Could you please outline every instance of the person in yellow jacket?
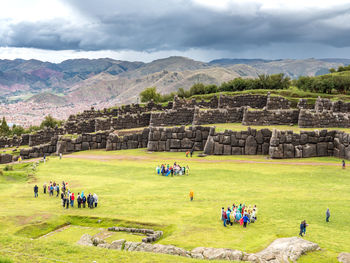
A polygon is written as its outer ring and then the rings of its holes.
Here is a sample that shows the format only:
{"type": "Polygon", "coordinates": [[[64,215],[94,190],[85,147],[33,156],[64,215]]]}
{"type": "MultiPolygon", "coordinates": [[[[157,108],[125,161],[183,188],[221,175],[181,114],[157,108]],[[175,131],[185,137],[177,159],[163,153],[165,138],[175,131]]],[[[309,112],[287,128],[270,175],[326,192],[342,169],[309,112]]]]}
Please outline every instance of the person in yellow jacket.
{"type": "Polygon", "coordinates": [[[193,190],[190,190],[189,197],[190,197],[190,201],[193,201],[194,195],[194,194],[193,190]]]}

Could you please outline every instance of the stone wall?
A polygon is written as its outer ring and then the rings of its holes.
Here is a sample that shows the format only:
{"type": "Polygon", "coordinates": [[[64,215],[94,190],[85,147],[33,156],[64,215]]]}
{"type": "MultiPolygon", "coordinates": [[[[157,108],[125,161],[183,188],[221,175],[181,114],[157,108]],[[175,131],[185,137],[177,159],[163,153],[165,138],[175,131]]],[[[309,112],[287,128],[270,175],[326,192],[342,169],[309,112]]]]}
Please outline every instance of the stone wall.
{"type": "Polygon", "coordinates": [[[51,141],[51,139],[57,135],[60,135],[65,134],[65,130],[63,128],[59,128],[57,127],[55,128],[46,128],[42,130],[40,130],[34,133],[29,135],[29,141],[28,145],[30,146],[34,146],[47,143],[51,141]]]}
{"type": "Polygon", "coordinates": [[[56,135],[51,138],[50,142],[43,144],[34,146],[30,148],[24,148],[20,150],[20,155],[23,159],[27,159],[34,158],[42,157],[45,155],[49,155],[56,152],[56,148],[58,139],[58,135],[56,135]]]}
{"type": "Polygon", "coordinates": [[[330,127],[341,127],[343,128],[350,127],[350,117],[348,113],[335,112],[331,111],[325,111],[325,110],[321,112],[306,110],[300,110],[300,112],[298,122],[299,127],[303,128],[307,128],[330,127]]]}
{"type": "Polygon", "coordinates": [[[111,122],[112,128],[116,130],[136,128],[145,127],[149,126],[150,123],[151,113],[131,114],[126,113],[128,114],[121,115],[112,119],[111,122]]]}
{"type": "Polygon", "coordinates": [[[15,146],[28,145],[29,143],[29,136],[28,134],[24,134],[20,136],[13,135],[15,136],[11,137],[8,137],[4,136],[0,137],[0,148],[15,147],[15,146]]]}
{"type": "Polygon", "coordinates": [[[332,110],[332,103],[329,99],[325,99],[318,97],[318,98],[315,103],[315,111],[320,112],[324,111],[325,110],[330,111],[328,110],[332,110]]]}
{"type": "Polygon", "coordinates": [[[152,112],[151,115],[150,122],[150,126],[166,126],[181,125],[185,125],[192,124],[194,115],[194,108],[178,108],[180,109],[172,110],[168,110],[164,112],[152,112]]]}
{"type": "Polygon", "coordinates": [[[269,144],[272,132],[268,129],[259,130],[248,128],[247,131],[238,131],[227,130],[224,132],[216,133],[214,128],[212,128],[209,136],[204,148],[204,153],[210,155],[267,155],[269,151],[269,144]]]}
{"type": "Polygon", "coordinates": [[[13,161],[13,156],[10,154],[0,154],[0,164],[4,164],[9,163],[13,161]]]}
{"type": "Polygon", "coordinates": [[[243,117],[244,107],[240,107],[238,108],[223,108],[211,109],[201,110],[198,108],[196,108],[194,113],[193,124],[196,125],[210,124],[219,123],[238,123],[242,122],[243,117]]]}
{"type": "Polygon", "coordinates": [[[291,104],[292,103],[288,100],[282,97],[278,96],[273,96],[269,95],[267,98],[267,100],[266,109],[269,110],[287,109],[289,109],[291,104]]]}
{"type": "Polygon", "coordinates": [[[194,126],[185,129],[185,125],[180,127],[167,128],[155,127],[151,127],[150,129],[147,149],[150,151],[161,151],[180,152],[184,152],[193,149],[196,151],[202,151],[209,135],[210,127],[194,126]]]}
{"type": "Polygon", "coordinates": [[[63,153],[67,153],[87,150],[100,149],[105,149],[106,147],[107,142],[108,132],[104,131],[105,132],[89,133],[83,134],[78,136],[77,138],[73,138],[68,136],[60,136],[57,143],[57,149],[56,154],[63,153]]]}
{"type": "Polygon", "coordinates": [[[149,128],[145,128],[142,132],[135,133],[130,135],[118,136],[117,134],[111,133],[107,138],[107,142],[106,149],[107,151],[114,150],[133,149],[140,148],[146,148],[148,143],[149,132],[149,128]]]}
{"type": "Polygon", "coordinates": [[[255,95],[248,94],[244,95],[232,96],[220,95],[219,100],[218,107],[221,108],[227,107],[232,108],[245,106],[249,106],[253,108],[256,108],[261,109],[265,107],[267,103],[267,97],[269,96],[263,95],[255,95]]]}
{"type": "Polygon", "coordinates": [[[299,110],[289,109],[291,110],[265,110],[267,109],[259,110],[252,110],[246,109],[243,115],[243,119],[242,124],[245,125],[287,125],[298,124],[299,110]]]}
{"type": "MultiPolygon", "coordinates": [[[[271,137],[269,153],[270,157],[279,159],[288,158],[301,158],[314,157],[329,156],[333,156],[335,151],[334,143],[334,139],[336,136],[337,131],[329,131],[325,130],[317,131],[301,131],[300,134],[296,133],[293,133],[293,131],[281,131],[274,129],[271,137]]],[[[341,149],[341,146],[337,147],[341,149]]]]}
{"type": "Polygon", "coordinates": [[[308,99],[299,99],[297,106],[298,109],[314,109],[314,105],[311,103],[310,103],[308,99]]]}
{"type": "Polygon", "coordinates": [[[187,100],[189,99],[182,99],[175,95],[173,105],[173,109],[186,108],[193,108],[197,107],[202,108],[217,108],[218,106],[218,100],[217,96],[213,96],[210,100],[211,101],[207,101],[201,100],[199,101],[195,99],[187,100]]]}

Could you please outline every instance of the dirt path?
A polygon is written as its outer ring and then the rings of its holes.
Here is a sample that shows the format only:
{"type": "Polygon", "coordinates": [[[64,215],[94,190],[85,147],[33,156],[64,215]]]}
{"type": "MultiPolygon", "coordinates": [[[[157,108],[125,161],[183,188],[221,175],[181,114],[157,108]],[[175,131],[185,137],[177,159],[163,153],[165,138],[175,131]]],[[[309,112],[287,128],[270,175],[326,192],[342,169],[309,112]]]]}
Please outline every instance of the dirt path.
{"type": "MultiPolygon", "coordinates": [[[[244,163],[251,164],[269,164],[298,165],[321,166],[340,166],[342,165],[337,163],[317,162],[298,162],[278,161],[274,160],[268,161],[269,160],[264,161],[248,160],[209,160],[201,158],[193,158],[195,159],[190,159],[191,161],[207,163],[241,163],[246,164],[244,163]]],[[[154,156],[150,155],[151,156],[141,156],[119,155],[66,155],[65,158],[74,158],[78,159],[97,160],[101,161],[118,160],[154,160],[154,156]]],[[[176,158],[176,160],[190,160],[187,158],[176,158]]],[[[158,159],[167,160],[171,158],[165,158],[161,157],[158,159]]]]}

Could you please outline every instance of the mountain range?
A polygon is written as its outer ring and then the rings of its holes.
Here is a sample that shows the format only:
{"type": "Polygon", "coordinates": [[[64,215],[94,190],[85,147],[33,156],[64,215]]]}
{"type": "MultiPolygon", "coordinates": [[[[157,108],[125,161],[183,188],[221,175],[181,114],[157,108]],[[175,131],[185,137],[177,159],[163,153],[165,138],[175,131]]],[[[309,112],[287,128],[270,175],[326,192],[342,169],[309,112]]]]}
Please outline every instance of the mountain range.
{"type": "Polygon", "coordinates": [[[35,60],[0,60],[0,103],[14,103],[18,101],[53,104],[58,106],[69,104],[84,103],[88,105],[97,105],[102,102],[117,104],[135,102],[139,94],[145,87],[156,86],[160,93],[169,93],[175,91],[179,88],[189,89],[194,83],[202,82],[206,84],[218,84],[238,77],[251,78],[256,77],[260,74],[268,74],[283,73],[293,78],[297,78],[302,75],[313,76],[329,73],[328,69],[350,64],[350,59],[304,59],[300,60],[290,59],[267,60],[261,59],[219,59],[208,62],[197,61],[183,57],[170,57],[153,61],[149,63],[123,61],[106,58],[100,59],[70,59],[57,64],[35,60]]]}

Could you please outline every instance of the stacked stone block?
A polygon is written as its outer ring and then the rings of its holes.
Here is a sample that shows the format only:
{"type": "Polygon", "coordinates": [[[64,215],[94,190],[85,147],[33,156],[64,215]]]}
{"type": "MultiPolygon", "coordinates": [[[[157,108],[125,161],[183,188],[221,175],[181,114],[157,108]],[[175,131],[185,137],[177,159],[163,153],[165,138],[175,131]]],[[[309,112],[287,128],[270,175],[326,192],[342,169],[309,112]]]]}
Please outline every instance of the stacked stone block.
{"type": "Polygon", "coordinates": [[[293,133],[293,131],[281,131],[274,129],[271,139],[270,144],[269,154],[271,158],[279,159],[292,158],[305,158],[312,157],[333,156],[335,152],[334,147],[334,139],[336,136],[337,131],[329,131],[325,130],[317,131],[301,131],[300,134],[296,133],[293,133]]]}
{"type": "Polygon", "coordinates": [[[112,118],[111,123],[111,127],[116,130],[136,128],[145,127],[149,126],[151,115],[151,113],[131,114],[128,113],[123,115],[119,115],[118,117],[112,118]]]}
{"type": "Polygon", "coordinates": [[[173,109],[186,108],[193,108],[197,107],[202,108],[217,108],[218,106],[218,100],[217,96],[213,96],[210,100],[211,101],[203,101],[205,100],[198,101],[195,99],[188,100],[186,99],[181,99],[177,96],[175,96],[174,99],[173,105],[173,109]]]}
{"type": "Polygon", "coordinates": [[[273,96],[269,95],[267,99],[266,109],[269,110],[287,109],[290,109],[290,105],[292,103],[288,100],[282,97],[278,96],[273,96]]]}
{"type": "Polygon", "coordinates": [[[303,128],[307,128],[332,127],[339,127],[343,128],[350,127],[350,117],[348,113],[335,112],[331,111],[327,111],[325,110],[321,112],[305,110],[300,110],[300,112],[298,122],[299,127],[303,128]]]}
{"type": "Polygon", "coordinates": [[[245,131],[238,131],[227,130],[221,133],[216,133],[213,127],[204,148],[204,153],[210,155],[267,155],[269,152],[269,144],[272,132],[268,129],[257,130],[249,128],[245,131]]]}
{"type": "Polygon", "coordinates": [[[185,129],[185,125],[180,127],[167,128],[157,127],[151,127],[150,130],[147,149],[150,151],[161,151],[180,152],[184,152],[192,150],[198,151],[202,151],[209,135],[210,127],[194,126],[185,129]]]}
{"type": "Polygon", "coordinates": [[[164,112],[152,112],[151,115],[150,122],[150,126],[166,126],[181,125],[185,125],[192,124],[194,116],[194,108],[180,108],[175,110],[171,109],[164,112]]]}
{"type": "Polygon", "coordinates": [[[65,130],[63,128],[59,128],[57,127],[55,128],[46,128],[29,135],[29,146],[34,146],[47,143],[51,141],[51,139],[57,135],[65,134],[65,130]]]}
{"type": "Polygon", "coordinates": [[[129,135],[119,136],[116,134],[112,133],[111,132],[107,138],[107,142],[106,149],[107,151],[116,150],[130,149],[145,148],[147,147],[149,134],[149,128],[145,128],[142,132],[135,133],[129,135]]]}
{"type": "Polygon", "coordinates": [[[195,108],[193,123],[195,125],[211,124],[218,123],[238,123],[242,122],[243,117],[244,107],[241,107],[237,108],[222,108],[212,109],[200,110],[199,108],[195,108]]]}
{"type": "Polygon", "coordinates": [[[254,110],[246,109],[243,115],[243,119],[242,124],[245,125],[293,125],[298,123],[299,114],[299,110],[289,109],[291,110],[269,110],[265,109],[261,110],[254,110]]]}
{"type": "Polygon", "coordinates": [[[230,96],[220,95],[219,100],[218,107],[221,108],[227,107],[232,108],[246,106],[248,106],[252,108],[256,108],[261,109],[265,107],[267,103],[267,97],[269,96],[263,95],[254,95],[248,94],[246,95],[230,96]]]}

